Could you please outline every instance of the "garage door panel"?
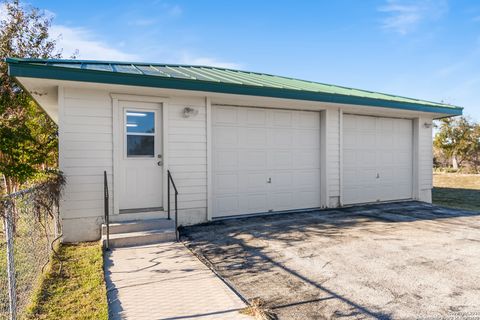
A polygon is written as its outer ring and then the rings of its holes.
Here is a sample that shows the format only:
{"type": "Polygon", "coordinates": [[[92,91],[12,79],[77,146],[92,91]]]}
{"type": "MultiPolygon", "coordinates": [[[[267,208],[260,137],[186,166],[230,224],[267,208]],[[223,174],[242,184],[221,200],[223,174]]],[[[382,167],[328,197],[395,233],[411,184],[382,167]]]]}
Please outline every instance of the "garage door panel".
{"type": "Polygon", "coordinates": [[[292,172],[288,171],[289,172],[275,172],[270,174],[272,183],[271,184],[270,189],[273,191],[285,190],[289,190],[293,189],[294,184],[293,186],[294,177],[292,172]]]}
{"type": "Polygon", "coordinates": [[[376,148],[376,139],[377,135],[375,133],[369,132],[358,132],[356,135],[356,142],[354,148],[357,149],[359,148],[374,151],[376,148]]]}
{"type": "Polygon", "coordinates": [[[292,127],[293,123],[293,112],[291,111],[275,110],[271,110],[272,118],[272,125],[275,127],[292,127]]]}
{"type": "Polygon", "coordinates": [[[392,165],[395,161],[396,153],[395,155],[394,151],[389,150],[387,151],[378,151],[378,159],[377,157],[378,165],[381,166],[382,166],[386,164],[388,165],[392,165]]]}
{"type": "Polygon", "coordinates": [[[230,195],[228,196],[220,196],[215,198],[213,202],[215,212],[221,212],[222,215],[225,216],[237,214],[240,210],[239,204],[239,200],[237,195],[230,195]]]}
{"type": "Polygon", "coordinates": [[[412,143],[412,139],[411,135],[400,134],[398,135],[397,135],[394,141],[394,145],[398,147],[398,148],[405,149],[411,148],[412,143]]]}
{"type": "Polygon", "coordinates": [[[376,130],[376,118],[372,117],[368,117],[354,116],[356,125],[357,132],[367,132],[374,133],[376,130]]]}
{"type": "Polygon", "coordinates": [[[372,166],[376,161],[376,152],[375,152],[371,150],[361,150],[355,153],[357,153],[358,164],[361,166],[372,166]]]}
{"type": "MultiPolygon", "coordinates": [[[[384,133],[389,134],[394,131],[394,120],[390,118],[376,118],[377,125],[377,129],[380,130],[380,133],[384,133]]],[[[373,122],[372,125],[374,125],[373,122]]]]}
{"type": "Polygon", "coordinates": [[[246,112],[246,125],[265,127],[267,122],[267,114],[265,110],[263,109],[247,108],[245,112],[246,112]]]}
{"type": "Polygon", "coordinates": [[[232,125],[237,123],[237,108],[233,107],[217,107],[213,116],[213,120],[218,124],[225,124],[232,125]]]}
{"type": "Polygon", "coordinates": [[[270,129],[269,132],[269,146],[271,146],[277,148],[290,148],[293,146],[294,140],[293,142],[292,130],[290,129],[270,129]]]}
{"type": "Polygon", "coordinates": [[[238,150],[239,168],[241,170],[266,170],[267,166],[267,152],[264,150],[252,150],[249,149],[245,150],[238,150]]]}
{"type": "Polygon", "coordinates": [[[383,168],[378,168],[378,174],[379,174],[377,179],[378,179],[380,184],[385,184],[383,183],[388,182],[389,184],[394,182],[394,178],[396,175],[394,174],[394,170],[396,170],[396,167],[395,169],[391,167],[381,167],[383,168]]]}
{"type": "Polygon", "coordinates": [[[313,208],[318,207],[318,189],[316,190],[308,190],[298,191],[295,196],[297,203],[294,204],[294,207],[299,208],[299,207],[306,208],[313,208]]]}
{"type": "Polygon", "coordinates": [[[313,150],[300,150],[296,152],[293,156],[294,157],[293,162],[293,167],[296,169],[311,169],[315,168],[319,169],[320,159],[320,157],[319,150],[315,149],[313,150]]]}
{"type": "Polygon", "coordinates": [[[357,181],[353,184],[360,186],[369,185],[375,183],[377,175],[377,168],[373,167],[365,167],[363,168],[357,168],[356,171],[357,181]]]}
{"type": "Polygon", "coordinates": [[[320,138],[319,131],[317,130],[294,130],[293,137],[294,148],[313,148],[318,149],[320,144],[320,138]]]}
{"type": "Polygon", "coordinates": [[[344,166],[344,170],[347,168],[354,167],[358,161],[357,153],[355,150],[345,149],[344,148],[343,157],[344,155],[344,160],[343,164],[344,166]]]}
{"type": "Polygon", "coordinates": [[[399,166],[403,165],[408,162],[411,161],[412,157],[412,152],[406,151],[404,152],[397,152],[394,157],[393,161],[394,165],[399,166]]]}
{"type": "Polygon", "coordinates": [[[357,143],[357,137],[355,133],[353,132],[344,132],[343,139],[343,145],[345,149],[351,149],[356,147],[357,143]]]}
{"type": "Polygon", "coordinates": [[[384,148],[391,148],[395,147],[394,140],[394,138],[391,132],[380,132],[380,133],[377,137],[377,139],[380,141],[377,141],[377,147],[384,148]]]}
{"type": "Polygon", "coordinates": [[[225,148],[233,148],[237,147],[238,143],[238,129],[235,127],[216,127],[214,130],[214,144],[220,148],[224,147],[225,148]]]}
{"type": "Polygon", "coordinates": [[[238,128],[238,138],[239,144],[237,145],[241,148],[250,148],[254,147],[259,148],[266,148],[268,144],[267,136],[268,132],[266,128],[238,128]]]}
{"type": "Polygon", "coordinates": [[[308,189],[317,191],[320,187],[320,174],[318,170],[309,170],[305,171],[298,171],[293,174],[293,185],[295,189],[308,189]]]}
{"type": "Polygon", "coordinates": [[[317,112],[316,116],[312,116],[312,113],[306,112],[298,112],[298,122],[297,126],[304,128],[316,129],[320,128],[320,118],[318,113],[317,112]]]}
{"type": "Polygon", "coordinates": [[[222,174],[215,174],[214,178],[215,182],[215,188],[214,192],[218,195],[230,194],[234,194],[238,192],[238,182],[237,173],[226,173],[222,174]]]}
{"type": "Polygon", "coordinates": [[[228,107],[214,107],[212,119],[213,131],[213,199],[213,216],[220,216],[294,209],[320,207],[320,117],[318,112],[297,111],[238,107],[234,110],[228,107]],[[218,110],[222,111],[220,115],[216,114],[218,110]],[[226,208],[229,204],[233,208],[226,208]]]}
{"type": "Polygon", "coordinates": [[[396,167],[394,173],[394,180],[398,183],[409,184],[411,181],[410,177],[412,173],[411,168],[409,167],[396,167]]]}
{"type": "Polygon", "coordinates": [[[294,201],[294,193],[290,191],[278,192],[277,191],[269,193],[269,199],[270,208],[275,208],[275,210],[287,210],[295,208],[294,201]]]}
{"type": "Polygon", "coordinates": [[[249,192],[266,192],[267,190],[266,182],[268,179],[268,175],[264,172],[239,172],[238,175],[239,186],[239,190],[243,191],[246,190],[249,192]]]}
{"type": "Polygon", "coordinates": [[[218,168],[218,171],[227,171],[236,170],[238,167],[238,153],[236,150],[232,150],[226,149],[228,150],[223,150],[215,151],[214,155],[214,159],[215,167],[218,168]]]}
{"type": "Polygon", "coordinates": [[[412,178],[413,168],[412,149],[413,129],[411,120],[350,115],[344,115],[343,174],[343,203],[348,204],[401,199],[408,199],[412,197],[412,178]]]}
{"type": "Polygon", "coordinates": [[[234,214],[246,214],[258,212],[264,212],[268,211],[268,193],[250,193],[248,194],[243,194],[239,196],[239,210],[234,214]]]}
{"type": "Polygon", "coordinates": [[[351,186],[355,186],[356,182],[358,181],[357,172],[358,169],[354,168],[344,168],[343,173],[343,180],[345,187],[343,188],[347,188],[351,186]]]}
{"type": "Polygon", "coordinates": [[[285,150],[273,150],[269,152],[268,157],[268,167],[271,169],[283,170],[286,169],[293,169],[293,155],[291,151],[285,150]]]}

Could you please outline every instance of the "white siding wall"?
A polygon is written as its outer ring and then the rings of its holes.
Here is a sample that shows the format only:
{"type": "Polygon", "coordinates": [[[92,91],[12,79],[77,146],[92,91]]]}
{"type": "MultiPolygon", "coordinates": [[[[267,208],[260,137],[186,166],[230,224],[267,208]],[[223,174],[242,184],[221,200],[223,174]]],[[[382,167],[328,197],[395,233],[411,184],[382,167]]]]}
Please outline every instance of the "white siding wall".
{"type": "Polygon", "coordinates": [[[207,217],[206,206],[207,208],[207,160],[206,123],[206,108],[204,99],[198,99],[193,101],[189,101],[188,106],[193,107],[199,112],[196,116],[189,118],[184,118],[182,112],[186,105],[179,100],[174,100],[168,103],[168,165],[179,191],[179,224],[192,224],[206,221],[207,217]]]}
{"type": "Polygon", "coordinates": [[[100,226],[103,215],[103,171],[107,169],[111,190],[112,154],[112,115],[110,98],[108,92],[65,88],[59,95],[60,119],[60,131],[59,135],[60,147],[60,168],[66,176],[67,183],[60,208],[63,222],[64,241],[68,242],[99,239],[100,233],[100,226]]]}
{"type": "Polygon", "coordinates": [[[432,136],[432,131],[433,125],[428,128],[424,126],[425,123],[432,124],[432,118],[425,117],[421,117],[418,122],[419,122],[419,136],[418,145],[419,143],[418,170],[419,200],[431,203],[432,200],[431,191],[433,185],[432,168],[433,163],[432,136]]]}
{"type": "Polygon", "coordinates": [[[336,207],[339,205],[340,189],[340,122],[339,109],[335,108],[327,110],[327,162],[328,196],[328,207],[336,207]]]}

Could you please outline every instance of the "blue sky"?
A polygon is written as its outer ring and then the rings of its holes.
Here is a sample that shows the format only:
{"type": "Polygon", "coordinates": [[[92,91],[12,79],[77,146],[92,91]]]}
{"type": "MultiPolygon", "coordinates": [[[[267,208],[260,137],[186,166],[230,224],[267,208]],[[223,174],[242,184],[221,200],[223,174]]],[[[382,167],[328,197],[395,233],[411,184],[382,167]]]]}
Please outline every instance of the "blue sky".
{"type": "Polygon", "coordinates": [[[29,0],[29,4],[46,10],[55,17],[51,34],[60,35],[59,45],[64,48],[64,56],[68,57],[75,49],[79,50],[79,59],[120,60],[215,65],[276,74],[436,101],[443,101],[465,107],[465,113],[480,121],[480,0],[419,0],[415,1],[393,0],[340,0],[336,1],[252,0],[198,0],[92,1],[59,1],[29,0]]]}

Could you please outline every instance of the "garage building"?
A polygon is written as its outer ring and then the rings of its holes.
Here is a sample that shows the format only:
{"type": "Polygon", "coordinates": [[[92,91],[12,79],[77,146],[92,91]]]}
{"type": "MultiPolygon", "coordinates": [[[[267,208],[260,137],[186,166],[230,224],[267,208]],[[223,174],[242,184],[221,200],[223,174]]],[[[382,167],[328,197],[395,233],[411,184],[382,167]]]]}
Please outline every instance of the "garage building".
{"type": "Polygon", "coordinates": [[[168,171],[178,187],[179,224],[188,225],[219,219],[247,215],[413,199],[431,203],[432,175],[432,121],[438,118],[461,115],[462,108],[450,105],[259,73],[213,67],[98,61],[19,59],[7,59],[10,74],[22,85],[59,126],[59,164],[67,179],[67,184],[60,208],[65,242],[99,239],[104,212],[103,181],[106,170],[111,193],[110,212],[115,221],[166,217],[168,171]]]}

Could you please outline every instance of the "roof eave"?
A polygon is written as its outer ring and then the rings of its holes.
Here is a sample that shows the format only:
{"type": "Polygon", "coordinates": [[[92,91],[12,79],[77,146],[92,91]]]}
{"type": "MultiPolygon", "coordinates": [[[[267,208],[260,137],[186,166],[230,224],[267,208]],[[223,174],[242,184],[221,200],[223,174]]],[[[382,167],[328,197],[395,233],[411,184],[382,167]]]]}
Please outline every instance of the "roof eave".
{"type": "Polygon", "coordinates": [[[457,107],[443,107],[417,103],[403,102],[346,95],[298,90],[262,87],[191,80],[190,79],[168,78],[146,75],[119,73],[112,73],[101,71],[82,69],[78,69],[22,63],[16,59],[7,59],[9,75],[15,77],[23,77],[87,82],[162,88],[233,94],[312,101],[390,108],[443,114],[450,116],[462,115],[463,108],[457,107]]]}

